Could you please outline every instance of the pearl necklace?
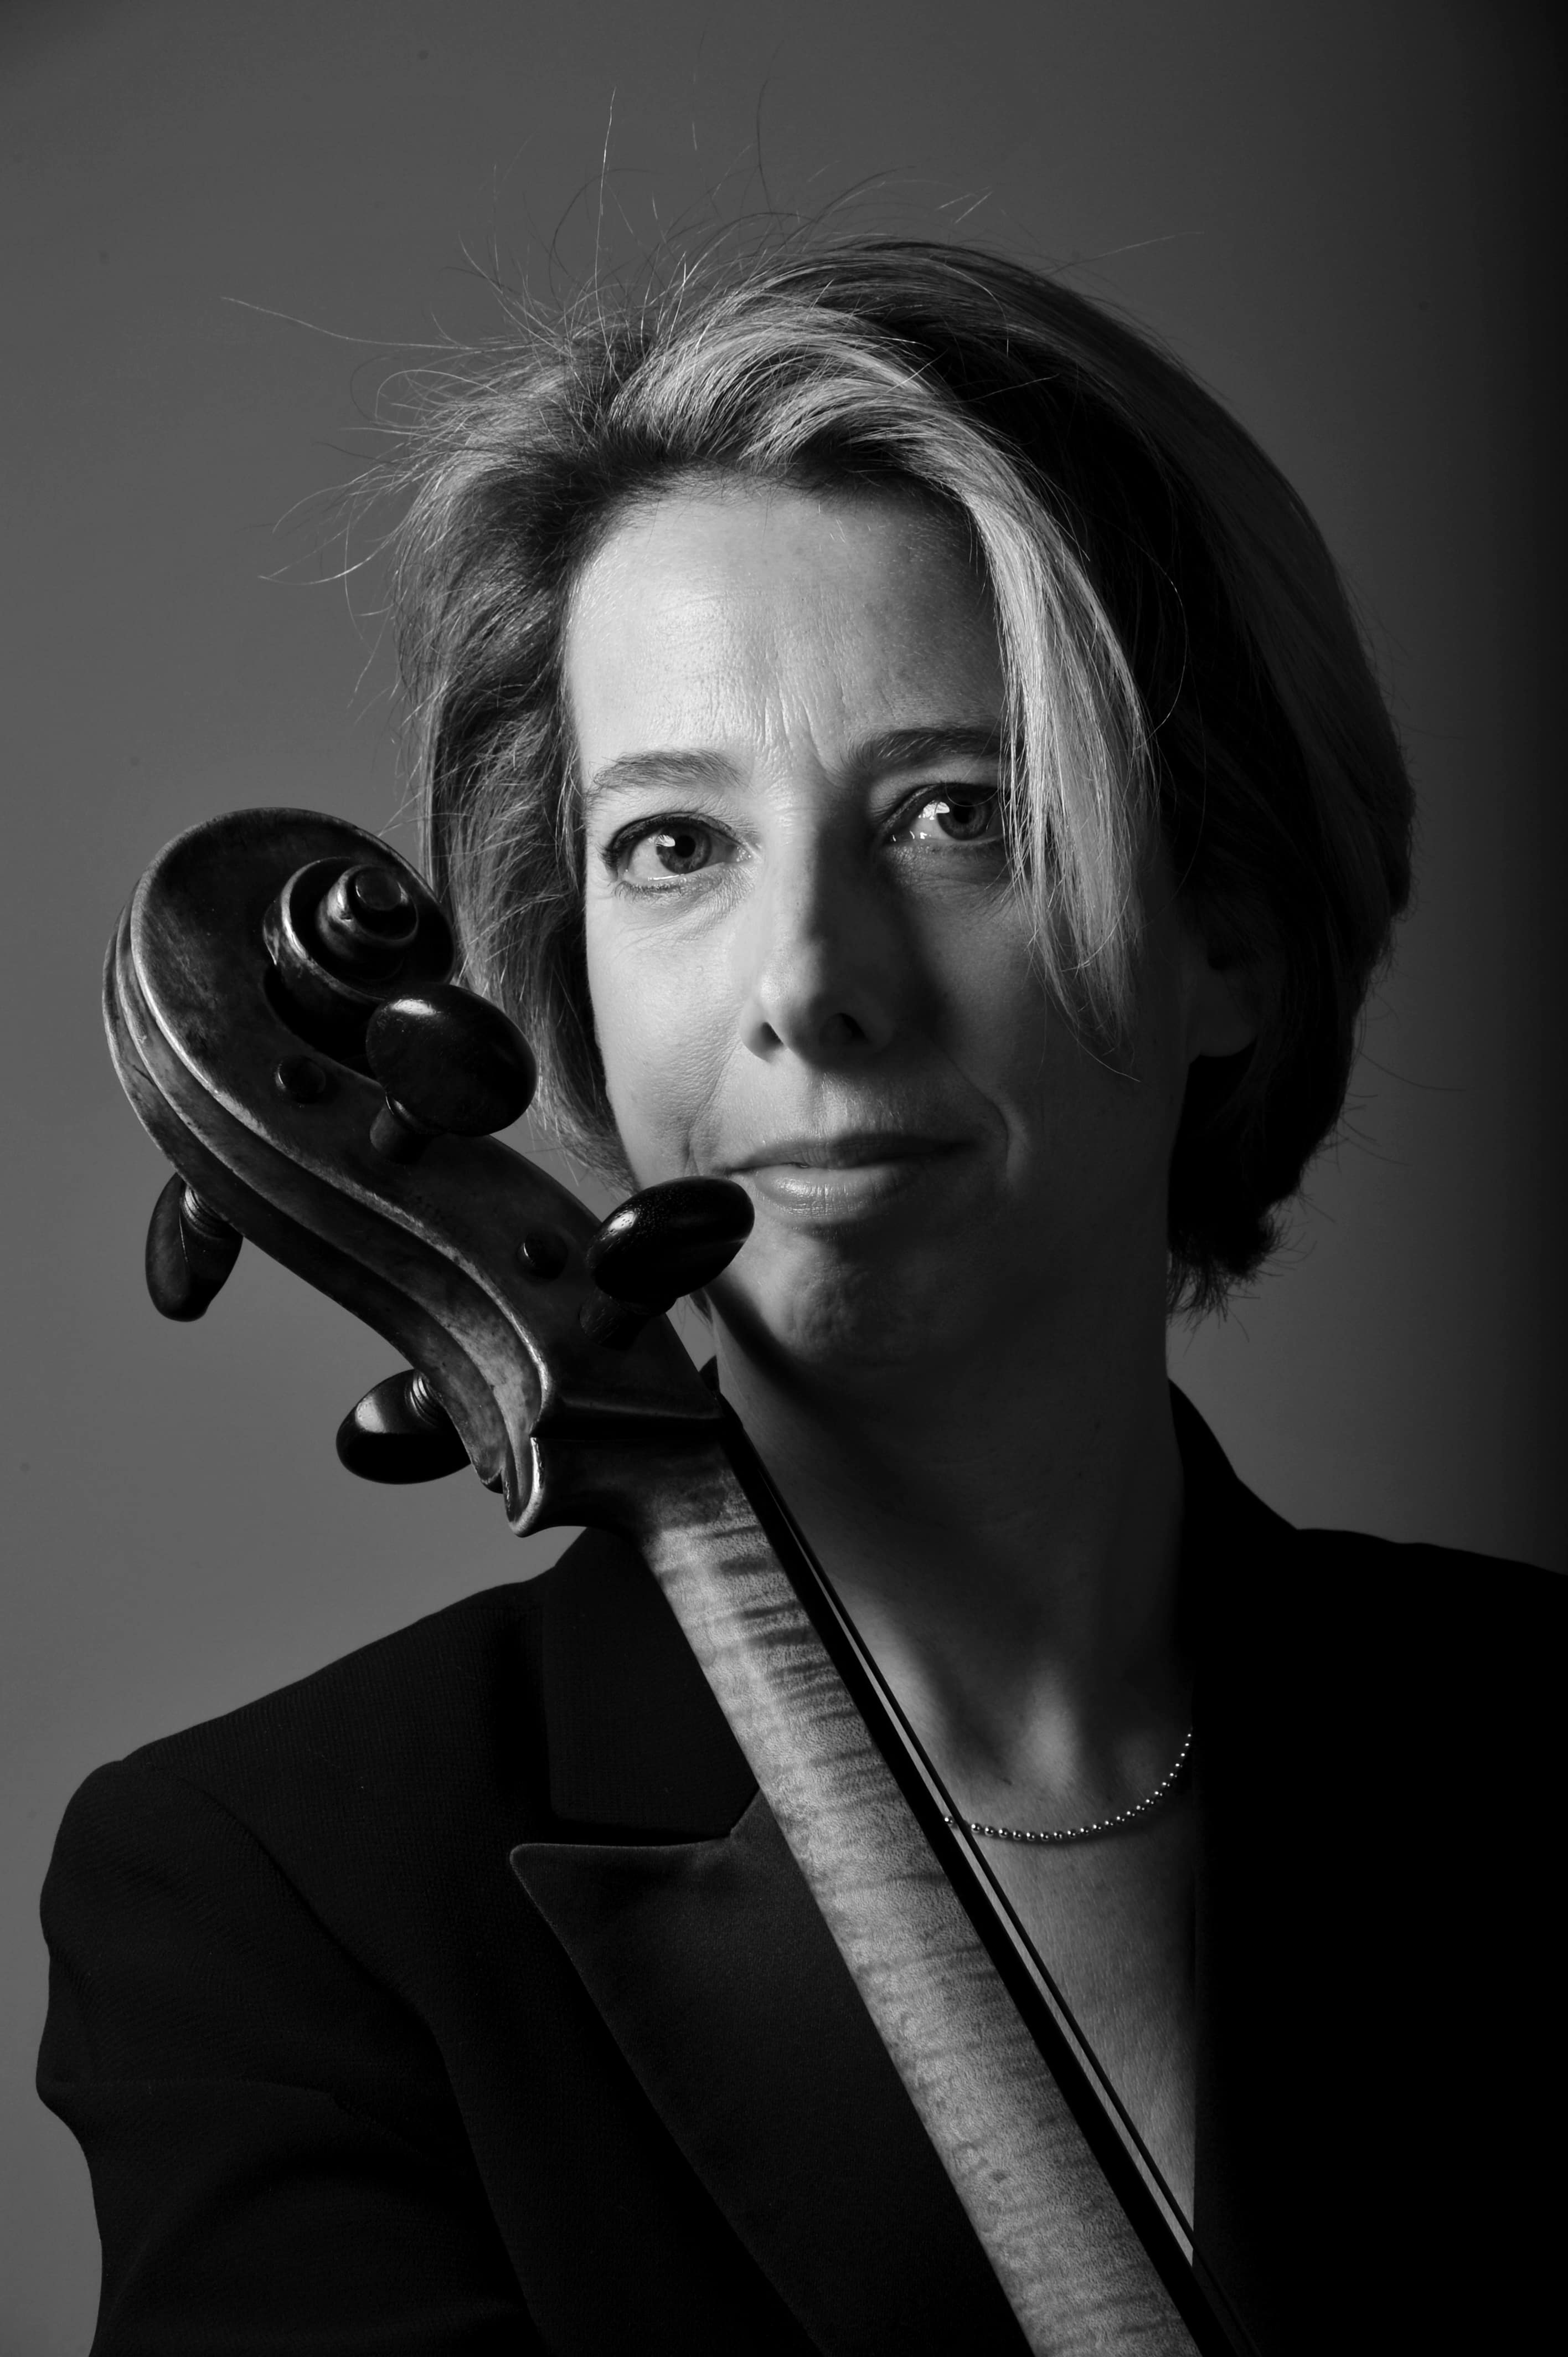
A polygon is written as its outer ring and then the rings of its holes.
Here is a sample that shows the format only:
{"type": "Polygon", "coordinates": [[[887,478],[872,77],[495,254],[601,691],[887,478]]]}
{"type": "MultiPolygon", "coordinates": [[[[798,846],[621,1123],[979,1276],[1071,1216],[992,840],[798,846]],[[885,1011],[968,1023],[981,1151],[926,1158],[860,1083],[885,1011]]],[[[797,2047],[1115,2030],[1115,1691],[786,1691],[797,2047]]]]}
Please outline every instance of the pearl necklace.
{"type": "Polygon", "coordinates": [[[1036,1844],[1062,1845],[1109,1833],[1140,1819],[1154,1809],[1174,1788],[1184,1770],[1192,1748],[1193,1735],[1190,1727],[1176,1761],[1163,1780],[1145,1798],[1115,1815],[1074,1828],[1057,1830],[1032,1830],[967,1821],[944,1813],[943,1822],[950,1826],[959,1826],[974,1835],[990,1839],[1036,1844]]]}

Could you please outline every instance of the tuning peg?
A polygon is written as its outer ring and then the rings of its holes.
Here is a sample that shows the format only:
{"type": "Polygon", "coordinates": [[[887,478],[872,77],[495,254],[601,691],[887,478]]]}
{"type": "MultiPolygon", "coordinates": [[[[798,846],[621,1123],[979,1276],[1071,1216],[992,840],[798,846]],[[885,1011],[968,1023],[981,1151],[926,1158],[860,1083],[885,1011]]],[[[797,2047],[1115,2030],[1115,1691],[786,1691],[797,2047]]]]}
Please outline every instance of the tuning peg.
{"type": "Polygon", "coordinates": [[[337,1454],[347,1469],[361,1478],[387,1484],[408,1484],[437,1479],[467,1467],[468,1455],[449,1415],[424,1376],[416,1371],[404,1371],[386,1378],[366,1394],[339,1426],[336,1437],[337,1454]]]}
{"type": "Polygon", "coordinates": [[[328,888],[317,909],[314,930],[317,944],[349,979],[362,984],[393,976],[419,931],[420,909],[407,883],[392,867],[368,864],[346,869],[328,888]]]}
{"type": "Polygon", "coordinates": [[[148,1227],[145,1262],[147,1288],[155,1308],[167,1318],[187,1323],[200,1318],[227,1280],[235,1265],[242,1241],[240,1232],[201,1200],[177,1171],[160,1192],[148,1227]]]}
{"type": "Polygon", "coordinates": [[[455,950],[450,927],[439,906],[417,875],[389,852],[377,858],[325,857],[309,861],[290,876],[263,918],[262,934],[273,968],[267,983],[275,1008],[306,1046],[362,1069],[366,1025],[378,1006],[393,997],[445,980],[450,972],[455,950]]]}
{"type": "Polygon", "coordinates": [[[371,1070],[386,1092],[386,1102],[372,1125],[371,1142],[377,1151],[392,1161],[412,1162],[442,1133],[480,1137],[509,1126],[525,1112],[534,1092],[536,1071],[533,1058],[520,1032],[501,1010],[456,984],[439,984],[391,999],[377,1010],[367,1028],[365,1051],[371,1070]]]}
{"type": "Polygon", "coordinates": [[[599,1290],[580,1314],[583,1329],[593,1339],[617,1348],[626,1347],[648,1321],[670,1309],[675,1300],[711,1283],[731,1262],[751,1230],[755,1210],[744,1189],[730,1180],[692,1178],[654,1186],[629,1198],[604,1221],[586,1248],[585,1261],[599,1290]]]}

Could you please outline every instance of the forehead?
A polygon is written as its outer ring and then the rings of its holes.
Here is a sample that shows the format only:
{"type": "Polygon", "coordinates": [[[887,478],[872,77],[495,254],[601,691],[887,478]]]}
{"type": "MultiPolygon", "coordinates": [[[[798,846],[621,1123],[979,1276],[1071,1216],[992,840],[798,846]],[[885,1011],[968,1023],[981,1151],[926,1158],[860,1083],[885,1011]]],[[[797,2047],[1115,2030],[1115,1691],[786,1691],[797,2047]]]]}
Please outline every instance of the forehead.
{"type": "Polygon", "coordinates": [[[641,742],[712,741],[803,726],[819,737],[892,726],[996,726],[1002,708],[1002,674],[990,605],[960,523],[916,496],[879,492],[849,496],[746,486],[675,489],[619,519],[581,573],[569,610],[564,647],[567,694],[580,748],[590,768],[641,742]]]}

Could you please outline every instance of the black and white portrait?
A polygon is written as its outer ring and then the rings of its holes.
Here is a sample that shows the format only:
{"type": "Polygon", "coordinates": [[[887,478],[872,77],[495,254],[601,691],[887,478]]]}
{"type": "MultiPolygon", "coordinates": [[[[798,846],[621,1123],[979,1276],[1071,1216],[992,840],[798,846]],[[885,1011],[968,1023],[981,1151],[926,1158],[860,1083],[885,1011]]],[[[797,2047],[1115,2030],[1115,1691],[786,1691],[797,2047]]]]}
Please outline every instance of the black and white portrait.
{"type": "Polygon", "coordinates": [[[1563,34],[1528,0],[708,5],[16,0],[0,17],[5,242],[8,1207],[2,2347],[23,2357],[152,2352],[1078,2352],[1528,2347],[1551,2310],[1563,2054],[1552,1970],[1565,1561],[1561,910],[1563,34]]]}

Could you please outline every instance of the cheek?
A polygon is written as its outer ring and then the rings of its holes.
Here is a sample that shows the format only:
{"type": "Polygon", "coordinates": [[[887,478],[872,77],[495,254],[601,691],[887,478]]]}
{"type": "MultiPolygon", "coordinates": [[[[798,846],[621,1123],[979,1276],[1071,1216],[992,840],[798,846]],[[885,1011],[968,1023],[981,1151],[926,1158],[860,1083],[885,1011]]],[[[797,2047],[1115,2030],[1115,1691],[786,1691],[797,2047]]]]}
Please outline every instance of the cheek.
{"type": "Polygon", "coordinates": [[[966,923],[929,928],[921,946],[929,982],[928,1005],[931,1039],[949,1062],[983,1095],[1019,1116],[1036,1116],[1048,1090],[1048,1066],[1058,1023],[1031,958],[1027,928],[1010,907],[966,923]]]}
{"type": "Polygon", "coordinates": [[[683,1175],[693,1167],[692,1145],[723,1069],[726,1032],[716,979],[704,974],[701,963],[650,955],[590,904],[586,912],[586,966],[596,1033],[611,1106],[628,1164],[639,1186],[683,1175]]]}
{"type": "Polygon", "coordinates": [[[1185,1072],[1166,1023],[1139,1021],[1132,1049],[1101,1052],[1079,1036],[1065,1017],[1053,1015],[1043,1068],[1041,1144],[1050,1186],[1083,1232],[1114,1236],[1153,1222],[1163,1231],[1169,1162],[1181,1107],[1185,1072]]]}
{"type": "Polygon", "coordinates": [[[1040,1241],[1126,1226],[1151,1204],[1161,1205],[1184,1078],[1169,1023],[1139,1021],[1133,1056],[1097,1052],[1043,987],[1022,926],[972,931],[968,943],[945,957],[943,1000],[950,1053],[993,1111],[1005,1153],[1007,1198],[1015,1211],[1037,1222],[1040,1241]]]}

